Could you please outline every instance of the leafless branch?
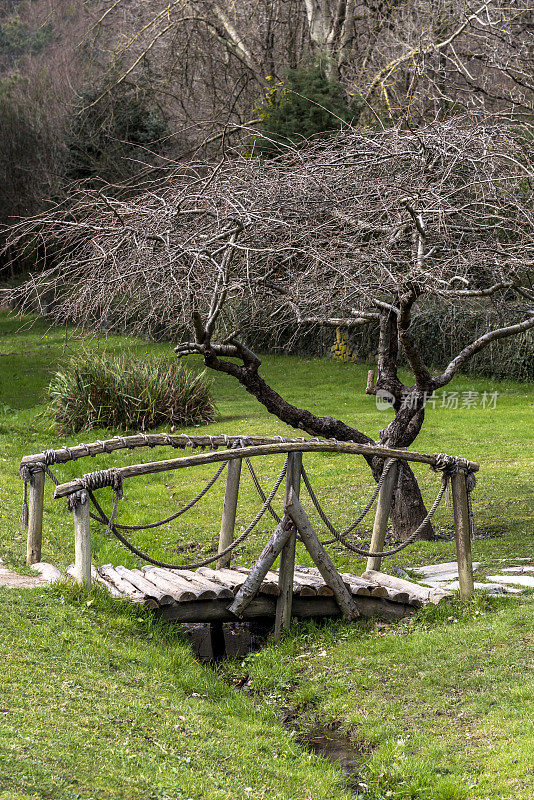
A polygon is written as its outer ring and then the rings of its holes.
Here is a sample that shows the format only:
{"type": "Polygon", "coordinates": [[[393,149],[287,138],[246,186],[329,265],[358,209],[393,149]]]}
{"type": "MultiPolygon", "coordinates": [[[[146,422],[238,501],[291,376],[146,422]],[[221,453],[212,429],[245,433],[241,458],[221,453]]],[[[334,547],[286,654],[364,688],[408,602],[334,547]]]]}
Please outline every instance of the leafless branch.
{"type": "Polygon", "coordinates": [[[442,374],[433,380],[437,389],[447,384],[464,364],[478,352],[490,345],[494,341],[516,335],[534,328],[534,309],[528,318],[518,323],[490,331],[476,339],[464,348],[449,364],[442,374]]]}

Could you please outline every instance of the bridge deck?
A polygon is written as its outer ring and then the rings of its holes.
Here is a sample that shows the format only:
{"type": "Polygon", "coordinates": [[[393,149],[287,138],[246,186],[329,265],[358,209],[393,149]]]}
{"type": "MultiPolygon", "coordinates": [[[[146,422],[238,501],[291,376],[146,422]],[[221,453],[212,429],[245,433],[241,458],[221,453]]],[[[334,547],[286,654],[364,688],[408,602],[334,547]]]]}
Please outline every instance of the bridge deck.
{"type": "MultiPolygon", "coordinates": [[[[227,609],[250,571],[242,566],[225,569],[172,570],[146,566],[142,570],[107,565],[92,568],[93,579],[113,595],[159,611],[163,619],[187,622],[236,621],[236,617],[227,609]]],[[[438,602],[444,594],[412,583],[376,573],[371,578],[343,573],[342,578],[352,595],[358,609],[363,616],[377,616],[387,619],[400,618],[426,602],[438,602]],[[391,583],[399,584],[393,589],[391,583]]],[[[292,615],[298,617],[338,616],[340,612],[332,591],[316,568],[295,566],[292,615]]],[[[243,613],[244,620],[274,617],[279,590],[277,571],[269,571],[258,594],[243,613]]],[[[73,566],[67,571],[73,575],[73,566]]]]}

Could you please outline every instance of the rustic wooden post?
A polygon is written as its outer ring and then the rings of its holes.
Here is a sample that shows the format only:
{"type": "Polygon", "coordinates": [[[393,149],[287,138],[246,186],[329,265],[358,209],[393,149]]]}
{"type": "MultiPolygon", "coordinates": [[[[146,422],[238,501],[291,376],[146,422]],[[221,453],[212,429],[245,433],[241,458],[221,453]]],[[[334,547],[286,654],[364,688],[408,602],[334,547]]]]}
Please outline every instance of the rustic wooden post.
{"type": "MultiPolygon", "coordinates": [[[[218,551],[222,552],[233,542],[238,498],[242,459],[228,460],[225,493],[222,516],[218,551]]],[[[218,559],[217,564],[218,569],[230,567],[231,553],[228,554],[218,559]]]]}
{"type": "Polygon", "coordinates": [[[90,529],[90,506],[85,492],[82,492],[76,502],[73,509],[74,513],[75,541],[75,579],[80,585],[84,585],[89,589],[91,585],[91,552],[90,529]]]}
{"type": "MultiPolygon", "coordinates": [[[[277,601],[274,632],[275,642],[279,641],[283,630],[290,626],[291,618],[296,546],[296,528],[291,534],[280,555],[279,582],[280,594],[277,601]]],[[[302,452],[290,452],[288,456],[288,462],[286,476],[285,501],[288,500],[292,489],[298,499],[299,494],[302,464],[302,452]]]]}
{"type": "Polygon", "coordinates": [[[290,517],[285,514],[254,565],[250,571],[245,581],[237,593],[233,602],[228,608],[230,612],[240,617],[259,591],[264,579],[292,533],[292,523],[290,517]]]}
{"type": "Polygon", "coordinates": [[[27,564],[29,565],[40,562],[41,558],[43,517],[44,497],[45,473],[43,469],[37,469],[31,473],[29,483],[29,504],[28,523],[27,546],[27,564]]]}
{"type": "MultiPolygon", "coordinates": [[[[398,467],[398,463],[394,462],[391,466],[386,476],[379,492],[377,505],[370,547],[370,552],[380,552],[384,549],[385,538],[392,498],[397,477],[398,467]]],[[[381,557],[369,556],[367,562],[367,570],[373,569],[379,571],[381,564],[381,557]]]]}
{"type": "Polygon", "coordinates": [[[343,614],[346,619],[354,619],[358,617],[359,613],[352,596],[320,541],[299,501],[291,490],[285,510],[299,531],[303,542],[326,583],[333,591],[337,602],[343,614]]]}
{"type": "Polygon", "coordinates": [[[469,513],[466,478],[466,472],[459,470],[451,475],[453,509],[454,515],[455,533],[460,593],[460,597],[466,600],[472,597],[474,589],[470,534],[469,513]]]}

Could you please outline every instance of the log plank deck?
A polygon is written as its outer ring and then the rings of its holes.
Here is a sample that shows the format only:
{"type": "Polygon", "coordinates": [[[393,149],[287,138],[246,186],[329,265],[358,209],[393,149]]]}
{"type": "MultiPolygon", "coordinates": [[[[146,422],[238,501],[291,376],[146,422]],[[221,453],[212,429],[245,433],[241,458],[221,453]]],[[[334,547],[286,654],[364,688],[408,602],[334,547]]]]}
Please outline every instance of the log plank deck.
{"type": "MultiPolygon", "coordinates": [[[[154,609],[165,620],[180,622],[234,622],[239,619],[227,609],[247,577],[249,569],[237,566],[226,569],[171,570],[150,566],[131,570],[121,566],[105,565],[100,567],[92,566],[92,579],[114,596],[154,609]]],[[[342,573],[342,578],[362,616],[377,616],[386,620],[401,618],[428,602],[437,603],[446,593],[423,586],[373,572],[372,577],[342,573]],[[394,585],[397,580],[400,586],[394,585]]],[[[295,566],[291,616],[300,617],[335,617],[341,614],[333,593],[316,568],[295,566]]],[[[279,591],[277,571],[269,571],[258,594],[248,606],[240,619],[246,620],[274,618],[279,591]]],[[[73,576],[73,566],[66,571],[73,576]]]]}

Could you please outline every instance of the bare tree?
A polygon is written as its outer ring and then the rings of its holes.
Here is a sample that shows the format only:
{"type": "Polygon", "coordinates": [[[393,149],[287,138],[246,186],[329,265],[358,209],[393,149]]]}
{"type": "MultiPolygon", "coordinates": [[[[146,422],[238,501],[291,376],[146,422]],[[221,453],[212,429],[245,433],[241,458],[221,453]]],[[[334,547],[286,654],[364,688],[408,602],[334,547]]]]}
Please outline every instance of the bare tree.
{"type": "Polygon", "coordinates": [[[133,0],[114,0],[93,23],[93,40],[107,60],[112,52],[114,61],[120,63],[124,80],[133,80],[141,67],[150,72],[152,89],[173,111],[176,119],[197,140],[213,134],[213,126],[241,124],[252,118],[264,91],[268,74],[282,80],[285,72],[310,58],[320,58],[329,74],[341,79],[349,94],[364,97],[370,118],[410,119],[410,123],[471,109],[531,115],[534,98],[534,49],[532,45],[533,12],[518,0],[423,0],[414,3],[407,0],[246,0],[238,3],[231,0],[146,3],[142,8],[133,0]]]}
{"type": "Polygon", "coordinates": [[[512,0],[486,0],[482,2],[458,2],[454,0],[428,0],[421,3],[398,3],[392,24],[386,25],[374,40],[365,63],[361,83],[363,95],[375,108],[382,107],[391,117],[407,116],[412,120],[438,113],[443,116],[466,109],[507,112],[528,118],[532,112],[534,97],[534,50],[532,42],[534,15],[523,3],[512,0]]]}
{"type": "MultiPolygon", "coordinates": [[[[162,331],[176,339],[191,334],[175,348],[178,356],[199,355],[210,369],[231,375],[270,412],[284,422],[311,435],[400,447],[412,445],[424,423],[425,403],[435,390],[446,386],[470,359],[494,342],[534,328],[532,167],[526,145],[532,132],[495,121],[464,119],[432,124],[419,130],[347,131],[326,142],[266,162],[239,157],[219,163],[176,166],[163,181],[155,181],[136,197],[96,194],[80,189],[74,202],[14,227],[10,241],[14,248],[29,236],[42,240],[43,268],[17,293],[18,302],[28,309],[47,299],[53,318],[95,328],[103,318],[116,329],[154,335],[162,331]],[[377,326],[379,333],[376,379],[368,381],[367,392],[388,397],[395,415],[383,430],[372,437],[333,417],[320,417],[285,400],[261,375],[261,360],[250,347],[255,328],[276,332],[289,324],[298,332],[309,328],[377,326]],[[464,315],[488,309],[488,328],[465,346],[439,372],[423,359],[412,321],[435,306],[461,309],[464,315]],[[405,385],[398,375],[401,358],[408,363],[414,382],[405,385]]],[[[392,516],[396,532],[403,537],[424,518],[425,508],[412,472],[401,469],[392,516]]],[[[370,464],[376,477],[383,466],[376,460],[370,464]]]]}

